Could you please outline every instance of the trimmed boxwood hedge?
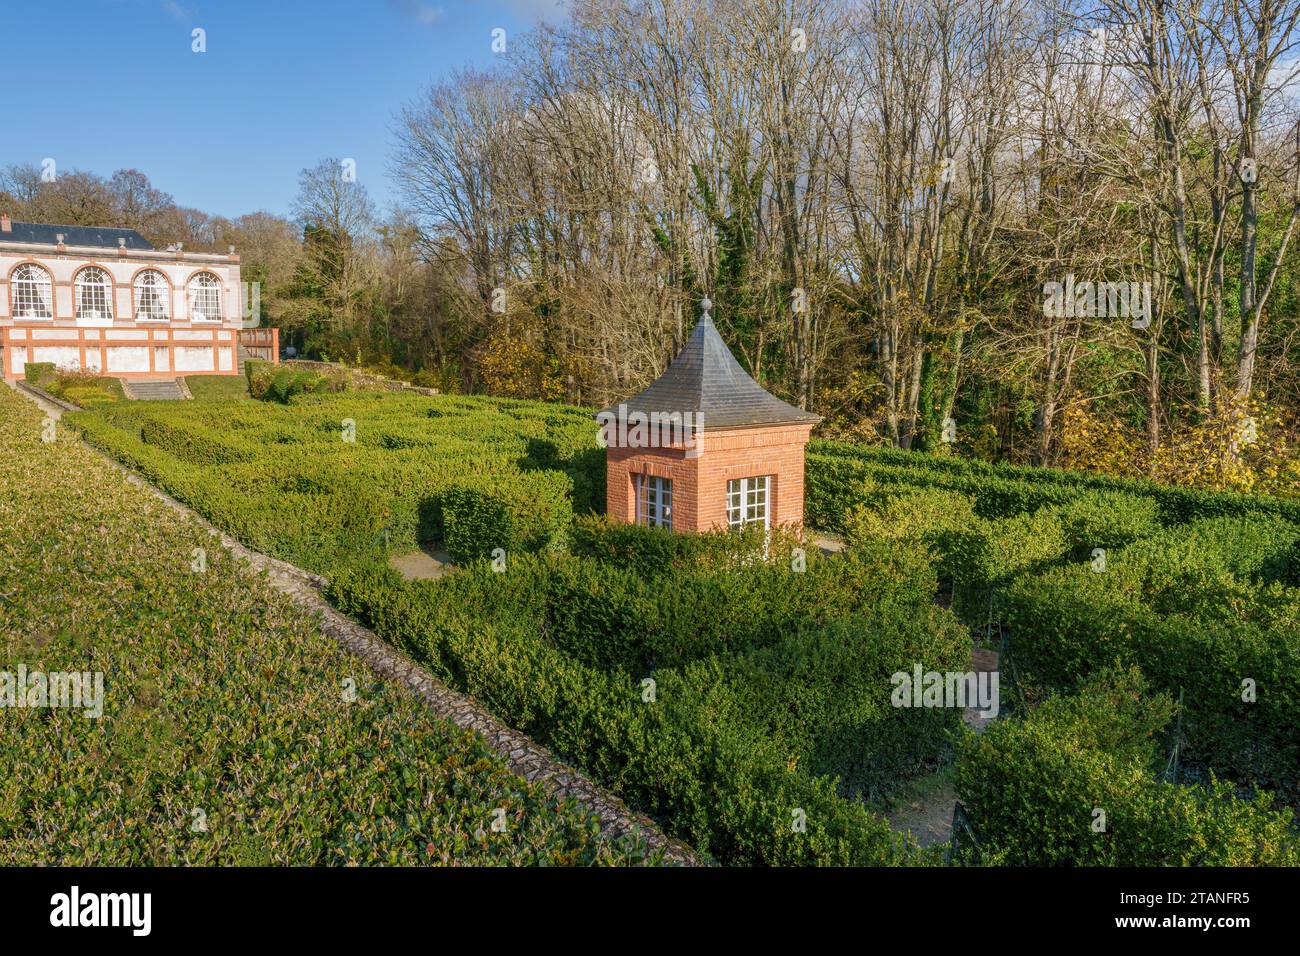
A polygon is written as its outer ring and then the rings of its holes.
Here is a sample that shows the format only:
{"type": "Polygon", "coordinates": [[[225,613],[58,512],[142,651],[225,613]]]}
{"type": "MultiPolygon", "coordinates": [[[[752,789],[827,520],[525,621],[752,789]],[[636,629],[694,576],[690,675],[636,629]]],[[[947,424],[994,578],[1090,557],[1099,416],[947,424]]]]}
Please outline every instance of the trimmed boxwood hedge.
{"type": "Polygon", "coordinates": [[[197,465],[218,465],[252,461],[256,456],[256,450],[237,438],[221,436],[210,431],[191,427],[184,424],[153,420],[141,423],[139,435],[143,442],[163,450],[173,456],[197,465]]]}
{"type": "Polygon", "coordinates": [[[611,523],[603,517],[603,460],[589,412],[515,400],[353,393],[296,397],[290,406],[260,403],[110,408],[71,417],[92,441],[140,470],[252,545],[332,576],[334,600],[465,690],[718,858],[739,863],[899,862],[922,859],[851,798],[874,799],[942,757],[959,719],[952,711],[881,710],[874,679],[888,692],[888,672],[920,659],[940,670],[969,668],[969,636],[932,602],[942,579],[968,624],[1009,623],[1012,661],[1033,700],[1037,688],[1076,688],[1092,671],[1116,658],[1138,664],[1158,688],[1184,689],[1189,756],[1244,779],[1268,782],[1295,767],[1293,719],[1274,710],[1293,689],[1290,634],[1296,632],[1296,539],[1287,503],[814,442],[808,457],[808,520],[816,526],[849,532],[850,550],[826,562],[788,535],[682,535],[611,523]],[[505,573],[478,559],[438,582],[404,583],[384,567],[388,551],[443,537],[460,557],[507,550],[505,573]],[[1259,676],[1260,705],[1234,712],[1224,688],[1244,668],[1259,676]],[[1108,550],[1109,571],[1098,575],[1085,563],[1094,547],[1108,550]],[[643,702],[641,680],[656,681],[657,704],[643,702]],[[808,813],[806,834],[789,826],[795,809],[808,813]],[[339,440],[344,418],[356,422],[355,442],[339,440]]]}
{"type": "Polygon", "coordinates": [[[544,588],[548,616],[544,622],[552,641],[585,662],[640,674],[653,667],[674,667],[711,655],[737,653],[772,644],[799,629],[824,625],[863,607],[893,607],[926,610],[936,587],[933,573],[919,552],[897,548],[830,559],[810,558],[805,572],[796,573],[779,560],[744,565],[673,569],[649,578],[616,564],[572,559],[552,562],[544,588]]]}
{"type": "Polygon", "coordinates": [[[1273,798],[1265,792],[1248,801],[1237,796],[1232,786],[1212,780],[1205,786],[1179,786],[1157,778],[1163,757],[1162,734],[1176,710],[1168,694],[1152,694],[1136,669],[1100,674],[1076,695],[1051,698],[1022,719],[995,723],[981,735],[969,735],[961,749],[956,777],[958,796],[973,821],[984,860],[1002,864],[1040,866],[1191,866],[1300,865],[1300,838],[1292,827],[1292,811],[1273,809],[1273,798]]]}
{"type": "MultiPolygon", "coordinates": [[[[589,412],[536,402],[518,402],[507,408],[494,399],[390,393],[349,393],[296,396],[291,405],[263,402],[122,403],[66,417],[93,444],[135,468],[252,546],[326,575],[336,566],[394,551],[411,550],[442,535],[441,496],[452,485],[480,482],[486,475],[512,475],[527,493],[585,472],[603,452],[596,444],[597,430],[589,412]],[[354,441],[343,441],[343,422],[355,423],[354,441]]],[[[577,512],[590,511],[604,500],[603,482],[596,495],[594,478],[587,476],[569,494],[577,512]]],[[[532,518],[506,522],[511,540],[517,527],[529,538],[532,518]]],[[[547,513],[557,529],[564,522],[558,504],[547,513]]]]}
{"type": "MultiPolygon", "coordinates": [[[[0,672],[96,671],[103,674],[104,714],[91,720],[74,708],[5,708],[0,718],[0,866],[342,865],[593,865],[655,862],[639,840],[617,845],[604,839],[591,812],[513,774],[480,737],[437,718],[423,701],[398,684],[377,678],[263,579],[250,573],[201,527],[177,514],[59,427],[56,442],[42,442],[42,413],[12,390],[0,389],[0,523],[0,672]],[[203,572],[194,571],[195,548],[207,551],[203,572]],[[491,828],[498,810],[505,811],[506,831],[491,828]]],[[[166,454],[134,440],[145,459],[166,454]]]]}
{"type": "Polygon", "coordinates": [[[540,470],[515,474],[500,473],[452,482],[438,497],[443,542],[451,553],[459,559],[489,556],[499,548],[509,555],[520,551],[561,550],[565,545],[572,516],[572,481],[563,473],[540,470]]]}
{"type": "Polygon", "coordinates": [[[1273,520],[1211,519],[1195,523],[1186,537],[1170,533],[1109,553],[1106,572],[1097,574],[1084,565],[1056,569],[1016,581],[1000,595],[1009,637],[1010,658],[1023,680],[1052,689],[1072,690],[1097,669],[1115,661],[1139,666],[1153,685],[1184,696],[1185,724],[1191,755],[1221,773],[1254,780],[1294,795],[1300,790],[1300,611],[1300,592],[1277,582],[1239,577],[1232,572],[1249,573],[1275,568],[1278,550],[1291,532],[1283,531],[1281,540],[1268,534],[1273,520]],[[1244,681],[1253,681],[1255,701],[1243,700],[1244,681]]]}
{"type": "Polygon", "coordinates": [[[984,626],[1001,615],[995,596],[1017,575],[1049,566],[1061,560],[1068,551],[1068,539],[1055,508],[993,520],[977,517],[973,498],[948,490],[910,488],[893,490],[852,507],[845,516],[846,538],[852,553],[867,547],[878,547],[892,541],[915,542],[925,545],[934,557],[938,578],[952,585],[952,609],[971,626],[984,626]]]}
{"type": "Polygon", "coordinates": [[[1161,532],[1158,502],[1152,498],[1109,491],[1084,491],[1063,504],[1047,506],[1045,510],[1058,521],[1070,556],[1077,560],[1089,559],[1095,549],[1109,551],[1161,532]]]}
{"type": "Polygon", "coordinates": [[[1148,481],[1116,478],[1092,473],[1013,465],[814,439],[808,446],[806,484],[806,518],[815,526],[839,533],[846,510],[858,500],[854,484],[867,477],[882,485],[909,484],[961,492],[975,497],[978,512],[986,518],[1005,517],[1051,505],[1064,504],[1082,492],[1097,491],[1130,495],[1155,500],[1162,524],[1173,525],[1204,517],[1238,517],[1250,515],[1273,515],[1300,523],[1300,502],[1260,496],[1162,485],[1148,481]]]}
{"type": "Polygon", "coordinates": [[[714,568],[697,579],[685,568],[661,574],[648,589],[629,570],[591,559],[538,555],[512,560],[503,574],[478,561],[439,581],[405,583],[386,567],[343,572],[331,581],[331,600],[434,667],[445,678],[662,821],[666,829],[730,864],[893,864],[922,859],[850,796],[881,796],[907,775],[925,771],[948,746],[961,718],[957,710],[890,708],[890,674],[921,662],[926,669],[967,669],[971,643],[965,630],[932,603],[881,599],[849,614],[830,608],[855,581],[886,591],[880,572],[865,559],[813,562],[804,573],[756,560],[746,567],[714,568]],[[746,610],[732,619],[742,630],[721,627],[702,637],[692,632],[704,622],[693,601],[708,597],[714,615],[736,599],[746,610]],[[792,827],[796,809],[807,815],[806,833],[792,827]],[[792,600],[803,600],[805,610],[783,619],[792,600]],[[653,702],[643,697],[647,677],[656,682],[653,702]],[[823,625],[808,601],[823,601],[823,625]],[[778,575],[804,584],[777,585],[778,575]],[[831,579],[842,573],[838,592],[831,579]]]}

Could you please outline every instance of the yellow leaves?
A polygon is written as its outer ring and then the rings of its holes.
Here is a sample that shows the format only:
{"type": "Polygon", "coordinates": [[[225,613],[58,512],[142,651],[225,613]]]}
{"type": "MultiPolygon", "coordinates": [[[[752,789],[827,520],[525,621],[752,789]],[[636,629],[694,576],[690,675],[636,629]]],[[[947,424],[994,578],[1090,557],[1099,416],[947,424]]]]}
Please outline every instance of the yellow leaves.
{"type": "Polygon", "coordinates": [[[1080,403],[1066,408],[1063,419],[1064,464],[1069,467],[1129,477],[1145,477],[1162,483],[1224,491],[1264,493],[1290,497],[1300,496],[1300,451],[1290,445],[1277,412],[1258,400],[1247,403],[1227,403],[1211,416],[1178,422],[1164,431],[1159,449],[1151,452],[1143,435],[1112,418],[1102,418],[1080,403]]]}
{"type": "Polygon", "coordinates": [[[483,379],[489,393],[496,396],[553,400],[563,396],[564,384],[557,360],[549,358],[522,333],[513,332],[503,323],[491,335],[480,354],[479,365],[483,379]]]}
{"type": "Polygon", "coordinates": [[[1091,470],[1132,477],[1140,475],[1141,440],[1132,434],[1116,419],[1099,417],[1083,404],[1077,403],[1066,407],[1063,418],[1063,444],[1066,466],[1084,470],[1091,470]]]}

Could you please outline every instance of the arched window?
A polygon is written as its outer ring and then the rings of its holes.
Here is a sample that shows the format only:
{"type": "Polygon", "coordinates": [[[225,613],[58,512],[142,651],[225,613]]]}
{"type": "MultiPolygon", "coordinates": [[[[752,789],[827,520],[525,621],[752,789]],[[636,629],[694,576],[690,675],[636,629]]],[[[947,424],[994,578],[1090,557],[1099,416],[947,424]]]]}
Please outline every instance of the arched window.
{"type": "Polygon", "coordinates": [[[216,276],[210,273],[202,272],[195,275],[188,284],[189,312],[191,321],[221,321],[221,307],[220,284],[216,276]]]}
{"type": "Polygon", "coordinates": [[[77,320],[112,320],[113,316],[112,302],[113,292],[112,280],[104,270],[97,267],[86,267],[77,274],[74,285],[76,314],[77,320]]]}
{"type": "Polygon", "coordinates": [[[162,272],[150,269],[138,274],[134,282],[135,319],[140,320],[168,320],[170,316],[170,286],[162,272]]]}
{"type": "Polygon", "coordinates": [[[15,318],[44,319],[52,319],[52,283],[50,275],[44,268],[31,264],[23,264],[16,269],[11,278],[13,313],[15,318]]]}

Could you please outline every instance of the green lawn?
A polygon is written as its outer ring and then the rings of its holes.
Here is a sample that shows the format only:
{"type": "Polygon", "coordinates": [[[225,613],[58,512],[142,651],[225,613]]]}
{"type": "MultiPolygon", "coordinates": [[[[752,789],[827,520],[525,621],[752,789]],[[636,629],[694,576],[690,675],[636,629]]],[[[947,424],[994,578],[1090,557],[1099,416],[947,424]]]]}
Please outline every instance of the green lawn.
{"type": "Polygon", "coordinates": [[[246,378],[242,375],[192,375],[185,378],[186,383],[195,401],[228,401],[249,400],[246,378]]]}
{"type": "Polygon", "coordinates": [[[599,840],[593,819],[571,802],[558,803],[511,773],[479,738],[434,717],[410,692],[380,680],[326,636],[284,597],[233,561],[199,526],[177,515],[78,442],[63,424],[52,442],[41,412],[10,389],[0,389],[0,525],[0,674],[79,671],[103,673],[103,716],[91,720],[78,709],[7,707],[0,709],[0,865],[283,864],[623,864],[643,861],[642,853],[599,840]]]}

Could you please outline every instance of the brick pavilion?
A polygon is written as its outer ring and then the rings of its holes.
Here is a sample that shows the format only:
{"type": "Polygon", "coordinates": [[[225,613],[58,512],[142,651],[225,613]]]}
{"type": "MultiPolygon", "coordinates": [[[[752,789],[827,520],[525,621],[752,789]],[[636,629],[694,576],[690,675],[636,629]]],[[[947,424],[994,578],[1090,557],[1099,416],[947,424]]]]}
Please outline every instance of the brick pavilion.
{"type": "Polygon", "coordinates": [[[804,451],[812,429],[821,418],[780,400],[763,389],[741,367],[709,318],[710,301],[705,299],[702,315],[689,340],[665,372],[643,392],[598,414],[607,451],[607,513],[612,519],[684,531],[702,531],[751,525],[802,527],[804,499],[804,451]]]}

